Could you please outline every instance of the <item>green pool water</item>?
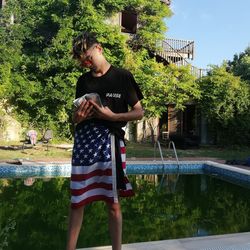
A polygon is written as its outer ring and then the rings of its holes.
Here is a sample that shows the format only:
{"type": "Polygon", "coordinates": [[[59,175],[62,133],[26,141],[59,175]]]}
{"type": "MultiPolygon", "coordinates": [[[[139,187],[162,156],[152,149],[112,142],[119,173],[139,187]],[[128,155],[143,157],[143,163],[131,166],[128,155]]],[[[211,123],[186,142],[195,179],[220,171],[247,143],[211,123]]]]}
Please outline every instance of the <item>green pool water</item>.
{"type": "MultiPolygon", "coordinates": [[[[179,238],[197,236],[232,233],[250,231],[250,193],[248,188],[244,188],[207,175],[165,175],[163,180],[161,175],[138,175],[129,177],[136,192],[136,197],[121,200],[123,215],[123,243],[127,243],[179,238]]],[[[59,178],[45,179],[39,178],[30,186],[26,186],[23,179],[0,179],[0,249],[17,250],[58,250],[65,249],[67,229],[67,221],[70,195],[68,178],[59,178]]],[[[106,245],[110,245],[107,223],[107,215],[105,203],[98,202],[87,206],[85,210],[84,225],[81,231],[77,248],[106,245]]]]}

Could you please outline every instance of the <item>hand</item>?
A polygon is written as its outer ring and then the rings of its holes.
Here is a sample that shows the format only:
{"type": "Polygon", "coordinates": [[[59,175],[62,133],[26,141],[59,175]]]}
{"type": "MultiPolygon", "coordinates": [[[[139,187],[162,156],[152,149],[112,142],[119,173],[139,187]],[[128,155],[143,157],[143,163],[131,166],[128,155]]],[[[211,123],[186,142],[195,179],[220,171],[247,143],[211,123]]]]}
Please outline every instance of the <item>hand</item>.
{"type": "Polygon", "coordinates": [[[93,101],[91,100],[89,101],[93,108],[93,116],[96,118],[105,120],[114,121],[115,121],[116,114],[113,112],[107,107],[101,107],[93,101]]]}
{"type": "Polygon", "coordinates": [[[90,100],[90,104],[93,105],[93,117],[94,117],[105,120],[114,121],[112,122],[119,121],[131,121],[141,119],[143,116],[144,112],[140,103],[140,101],[139,101],[132,107],[130,111],[122,113],[115,113],[111,111],[108,107],[101,107],[97,104],[94,101],[90,100]]]}
{"type": "Polygon", "coordinates": [[[90,119],[93,115],[93,106],[89,101],[83,100],[83,101],[80,106],[76,109],[73,115],[73,122],[75,123],[79,123],[85,120],[90,119]]]}

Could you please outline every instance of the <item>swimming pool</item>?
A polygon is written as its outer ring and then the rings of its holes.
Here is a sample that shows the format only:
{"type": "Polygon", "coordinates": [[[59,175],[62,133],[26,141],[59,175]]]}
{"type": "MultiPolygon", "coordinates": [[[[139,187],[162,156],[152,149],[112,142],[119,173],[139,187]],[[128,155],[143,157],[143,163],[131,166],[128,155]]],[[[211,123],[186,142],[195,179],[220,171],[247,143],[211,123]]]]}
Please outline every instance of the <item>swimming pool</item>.
{"type": "MultiPolygon", "coordinates": [[[[250,198],[249,189],[234,185],[228,182],[235,182],[241,185],[245,184],[249,187],[249,171],[222,164],[207,161],[181,162],[179,166],[174,162],[166,161],[164,165],[157,162],[129,162],[127,172],[137,195],[132,200],[128,199],[122,200],[124,224],[124,238],[123,243],[128,243],[152,240],[173,239],[197,236],[250,231],[250,198]],[[222,181],[227,178],[227,182],[222,181]]],[[[0,214],[0,228],[14,224],[14,229],[9,231],[8,241],[12,250],[29,249],[39,250],[46,249],[57,250],[64,248],[67,228],[67,219],[69,200],[69,188],[70,164],[54,164],[27,162],[23,161],[23,165],[2,164],[0,168],[0,197],[1,201],[0,214]],[[34,182],[29,185],[23,185],[27,177],[36,177],[34,182]]],[[[84,227],[79,238],[79,248],[106,245],[110,245],[106,223],[106,217],[105,204],[97,202],[86,208],[86,217],[84,227]]]]}
{"type": "MultiPolygon", "coordinates": [[[[245,169],[240,169],[240,168],[210,161],[183,161],[179,162],[179,166],[175,161],[164,161],[163,165],[161,161],[130,161],[127,165],[127,174],[172,174],[176,173],[183,174],[207,174],[216,175],[218,178],[222,178],[226,180],[231,181],[237,184],[247,185],[250,184],[250,171],[245,169]]],[[[71,166],[69,163],[65,164],[53,163],[35,162],[23,161],[22,165],[16,165],[4,163],[0,163],[0,178],[32,177],[70,177],[71,170],[71,166]]]]}

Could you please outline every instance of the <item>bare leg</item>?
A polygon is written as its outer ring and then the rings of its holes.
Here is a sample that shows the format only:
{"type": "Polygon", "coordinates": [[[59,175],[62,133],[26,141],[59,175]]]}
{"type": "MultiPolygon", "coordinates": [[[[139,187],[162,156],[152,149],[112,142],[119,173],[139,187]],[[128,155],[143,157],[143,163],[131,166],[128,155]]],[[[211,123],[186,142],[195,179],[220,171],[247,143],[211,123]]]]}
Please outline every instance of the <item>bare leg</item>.
{"type": "Polygon", "coordinates": [[[75,250],[76,248],[77,241],[81,227],[82,224],[84,207],[79,207],[81,208],[74,209],[70,209],[69,218],[68,235],[67,248],[65,249],[70,250],[75,250]]]}
{"type": "Polygon", "coordinates": [[[109,229],[111,237],[112,245],[112,250],[121,250],[122,232],[122,215],[120,205],[119,203],[115,203],[111,204],[107,203],[108,207],[109,221],[109,229]]]}

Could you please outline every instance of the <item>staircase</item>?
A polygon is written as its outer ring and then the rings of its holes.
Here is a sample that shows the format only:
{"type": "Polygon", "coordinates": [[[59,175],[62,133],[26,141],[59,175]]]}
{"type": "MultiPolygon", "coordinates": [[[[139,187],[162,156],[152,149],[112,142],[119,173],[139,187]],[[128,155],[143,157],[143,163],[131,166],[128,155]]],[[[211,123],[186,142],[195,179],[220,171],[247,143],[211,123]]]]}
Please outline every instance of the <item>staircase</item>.
{"type": "Polygon", "coordinates": [[[166,39],[159,44],[159,50],[155,52],[155,56],[159,57],[160,59],[164,61],[168,64],[172,63],[178,66],[188,66],[188,64],[191,68],[191,72],[195,77],[199,78],[205,75],[206,75],[206,71],[207,70],[198,68],[190,64],[187,60],[193,60],[194,56],[194,41],[185,40],[173,39],[166,39]]]}

